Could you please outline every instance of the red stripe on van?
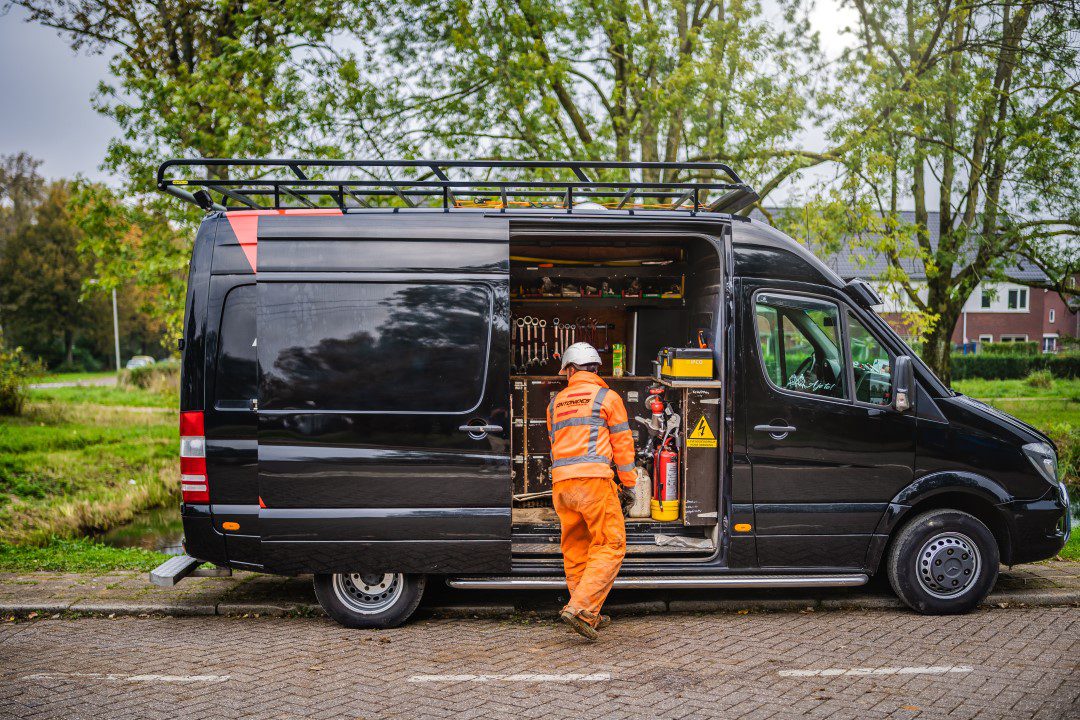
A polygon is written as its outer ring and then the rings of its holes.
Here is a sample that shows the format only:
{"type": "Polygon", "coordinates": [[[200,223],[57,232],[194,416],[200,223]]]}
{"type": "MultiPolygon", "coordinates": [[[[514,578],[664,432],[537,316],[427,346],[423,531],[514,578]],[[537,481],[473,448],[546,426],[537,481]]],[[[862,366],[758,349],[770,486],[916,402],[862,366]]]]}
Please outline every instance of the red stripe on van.
{"type": "Polygon", "coordinates": [[[281,215],[342,215],[341,209],[332,208],[306,208],[302,209],[276,209],[229,211],[226,216],[239,244],[253,271],[257,269],[257,229],[259,216],[276,214],[281,215]]]}

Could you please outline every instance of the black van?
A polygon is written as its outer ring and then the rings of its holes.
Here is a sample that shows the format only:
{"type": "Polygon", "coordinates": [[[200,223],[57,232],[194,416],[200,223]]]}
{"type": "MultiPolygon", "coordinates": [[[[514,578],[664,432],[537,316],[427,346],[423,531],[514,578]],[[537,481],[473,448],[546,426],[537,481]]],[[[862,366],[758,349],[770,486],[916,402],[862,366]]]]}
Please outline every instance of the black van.
{"type": "Polygon", "coordinates": [[[855,586],[882,571],[905,603],[922,613],[955,613],[973,609],[993,587],[1000,566],[1052,557],[1070,534],[1067,493],[1057,478],[1055,446],[1036,429],[944,386],[872,309],[881,302],[869,284],[842,279],[798,243],[769,226],[737,215],[757,198],[732,170],[720,164],[445,161],[171,160],[158,169],[158,187],[206,210],[190,263],[182,348],[181,465],[186,555],[155,570],[153,581],[170,585],[201,564],[287,575],[313,573],[318,598],[332,618],[352,627],[388,627],[410,617],[428,581],[475,589],[563,588],[558,521],[553,511],[544,409],[560,385],[557,354],[570,341],[590,340],[603,354],[602,372],[627,403],[644,472],[652,473],[657,427],[664,427],[677,458],[678,512],[674,520],[639,513],[627,519],[628,552],[616,588],[750,588],[855,586]],[[655,362],[662,349],[675,358],[686,347],[697,348],[690,373],[655,362]]]}

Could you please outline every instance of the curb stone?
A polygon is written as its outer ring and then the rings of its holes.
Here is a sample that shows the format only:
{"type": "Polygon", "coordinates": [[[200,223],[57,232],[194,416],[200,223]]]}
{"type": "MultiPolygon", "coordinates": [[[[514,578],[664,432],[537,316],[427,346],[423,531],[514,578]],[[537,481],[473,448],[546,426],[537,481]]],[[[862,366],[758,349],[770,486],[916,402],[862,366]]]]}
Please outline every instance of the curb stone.
{"type": "MultiPolygon", "coordinates": [[[[325,614],[318,605],[308,604],[281,605],[262,603],[240,603],[196,604],[77,601],[71,603],[43,602],[8,602],[0,604],[0,614],[7,615],[70,613],[93,615],[162,615],[178,617],[203,616],[233,616],[254,615],[278,617],[296,614],[321,616],[325,614]]],[[[666,612],[675,613],[755,611],[796,612],[808,610],[866,610],[899,609],[904,607],[898,599],[882,596],[864,596],[851,598],[801,599],[784,599],[780,598],[648,601],[637,603],[615,603],[608,608],[617,613],[628,615],[653,614],[666,612]]],[[[991,594],[981,606],[986,608],[1013,607],[1080,606],[1080,590],[1066,589],[1052,589],[991,594]]],[[[420,606],[430,617],[447,618],[500,618],[532,614],[527,610],[521,610],[510,604],[420,606]]]]}

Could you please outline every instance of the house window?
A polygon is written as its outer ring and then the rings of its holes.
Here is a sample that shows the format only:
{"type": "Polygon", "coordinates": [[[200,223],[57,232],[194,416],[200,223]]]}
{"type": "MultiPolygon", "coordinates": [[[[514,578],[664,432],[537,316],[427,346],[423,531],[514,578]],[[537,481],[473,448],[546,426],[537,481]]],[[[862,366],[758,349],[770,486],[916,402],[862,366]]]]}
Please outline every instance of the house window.
{"type": "Polygon", "coordinates": [[[1028,336],[1026,334],[1020,335],[1022,334],[1003,334],[1000,338],[1000,342],[1025,342],[1028,340],[1028,336]]]}
{"type": "Polygon", "coordinates": [[[992,302],[992,292],[988,290],[983,290],[981,294],[981,309],[990,309],[992,302]]]}
{"type": "Polygon", "coordinates": [[[993,335],[989,334],[980,335],[978,339],[979,343],[993,343],[993,335]]]}
{"type": "Polygon", "coordinates": [[[1028,305],[1026,287],[1019,289],[1012,289],[1008,291],[1007,299],[1007,306],[1009,310],[1026,310],[1028,305]]]}
{"type": "Polygon", "coordinates": [[[1045,353],[1053,353],[1057,351],[1057,341],[1058,339],[1057,335],[1043,335],[1042,350],[1045,353]]]}
{"type": "Polygon", "coordinates": [[[1049,312],[1048,319],[1049,323],[1054,323],[1056,320],[1056,310],[1054,309],[1050,309],[1049,312]]]}

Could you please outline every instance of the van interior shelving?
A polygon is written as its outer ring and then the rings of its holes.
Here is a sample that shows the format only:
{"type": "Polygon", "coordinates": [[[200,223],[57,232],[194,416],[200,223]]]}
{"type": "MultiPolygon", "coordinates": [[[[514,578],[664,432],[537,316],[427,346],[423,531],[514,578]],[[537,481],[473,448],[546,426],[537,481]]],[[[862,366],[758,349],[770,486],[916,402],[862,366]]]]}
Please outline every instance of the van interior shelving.
{"type": "MultiPolygon", "coordinates": [[[[663,387],[657,379],[654,361],[663,346],[686,346],[696,339],[712,348],[719,290],[712,285],[718,263],[715,252],[702,241],[671,237],[666,243],[609,237],[601,240],[576,237],[512,238],[510,256],[511,364],[511,451],[514,487],[512,548],[515,558],[559,558],[559,522],[551,501],[549,442],[546,429],[546,409],[551,397],[565,386],[565,378],[559,377],[560,351],[573,342],[588,341],[598,349],[602,362],[600,375],[624,400],[639,453],[647,440],[649,388],[663,387]]],[[[686,480],[702,472],[713,472],[711,487],[717,486],[715,458],[705,470],[691,460],[681,463],[679,518],[661,523],[650,516],[627,517],[627,562],[641,556],[678,560],[712,556],[717,551],[717,496],[702,483],[686,480]],[[687,503],[701,511],[691,518],[686,511],[687,503]]],[[[693,400],[688,388],[664,387],[665,399],[684,420],[689,406],[718,408],[698,403],[719,398],[718,382],[696,383],[693,400]]],[[[685,458],[685,424],[679,443],[679,453],[685,458]]],[[[648,460],[639,456],[639,464],[652,474],[648,460]]]]}

